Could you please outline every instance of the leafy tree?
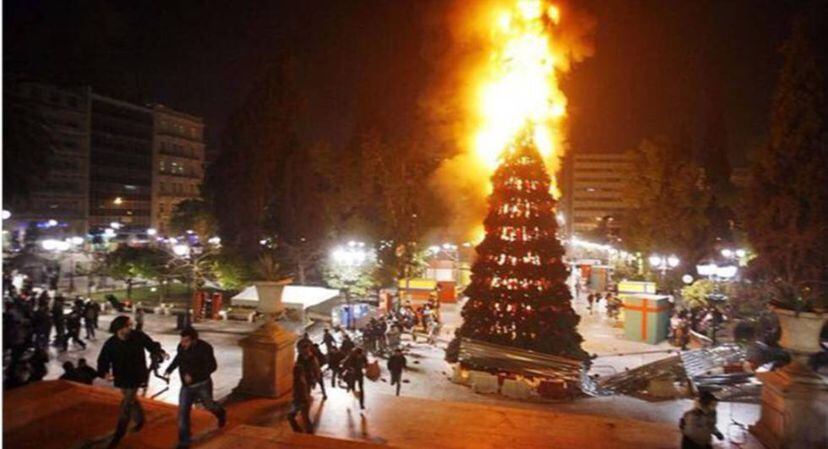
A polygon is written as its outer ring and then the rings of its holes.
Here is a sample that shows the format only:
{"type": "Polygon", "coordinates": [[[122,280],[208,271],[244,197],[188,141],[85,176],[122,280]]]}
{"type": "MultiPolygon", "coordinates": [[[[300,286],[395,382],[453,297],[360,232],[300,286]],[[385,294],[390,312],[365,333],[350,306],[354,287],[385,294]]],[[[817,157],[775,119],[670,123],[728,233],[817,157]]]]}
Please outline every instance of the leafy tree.
{"type": "Polygon", "coordinates": [[[269,281],[278,281],[284,279],[284,277],[281,272],[281,267],[278,260],[272,252],[265,252],[260,254],[253,266],[253,270],[254,274],[258,280],[269,281]]]}
{"type": "Polygon", "coordinates": [[[211,261],[210,270],[210,277],[214,279],[221,287],[230,290],[242,290],[253,277],[249,267],[241,257],[224,253],[220,254],[211,261]]]}
{"type": "Polygon", "coordinates": [[[557,223],[555,212],[555,201],[550,193],[550,178],[530,135],[526,133],[518,138],[507,151],[501,164],[492,177],[493,191],[489,199],[489,213],[485,220],[486,236],[476,249],[478,257],[472,267],[472,281],[465,291],[469,298],[462,311],[463,322],[457,336],[584,360],[589,356],[581,347],[582,338],[577,330],[578,318],[571,306],[571,296],[566,283],[568,272],[563,260],[564,249],[556,237],[557,223]]]}
{"type": "Polygon", "coordinates": [[[791,35],[781,49],[784,59],[773,102],[769,144],[761,150],[754,164],[747,202],[754,206],[746,211],[748,237],[758,256],[749,264],[756,279],[777,283],[787,292],[782,299],[792,308],[828,308],[828,202],[828,127],[825,120],[828,115],[825,86],[828,51],[824,37],[828,32],[824,11],[811,8],[795,19],[791,35]]]}
{"type": "Polygon", "coordinates": [[[287,58],[281,58],[269,66],[263,79],[255,84],[243,103],[232,115],[222,137],[220,153],[208,172],[205,183],[205,197],[214,210],[222,243],[249,257],[255,257],[259,250],[259,240],[273,233],[267,227],[268,217],[273,216],[268,209],[273,205],[273,195],[277,191],[280,172],[288,155],[296,149],[294,118],[298,111],[299,103],[293,87],[291,65],[287,58]]]}
{"type": "Polygon", "coordinates": [[[136,279],[161,280],[168,274],[167,267],[170,260],[170,255],[161,249],[150,247],[133,247],[126,245],[121,245],[106,255],[104,261],[105,271],[110,277],[124,281],[127,285],[127,297],[131,297],[132,289],[136,279]]]}
{"type": "Polygon", "coordinates": [[[201,238],[206,239],[216,235],[218,230],[217,223],[210,205],[205,201],[201,199],[187,199],[178,203],[173,212],[170,222],[170,228],[172,232],[179,235],[184,233],[188,230],[192,230],[201,238]]]}
{"type": "Polygon", "coordinates": [[[681,289],[681,299],[690,307],[706,307],[709,303],[708,299],[710,295],[718,291],[717,285],[712,281],[705,279],[698,279],[690,285],[686,286],[681,289]]]}
{"type": "Polygon", "coordinates": [[[625,190],[625,197],[631,208],[622,235],[622,242],[631,252],[640,252],[646,256],[652,253],[677,254],[685,267],[693,267],[708,251],[712,245],[713,237],[710,232],[707,210],[711,203],[711,194],[700,167],[690,159],[688,147],[660,137],[652,140],[645,140],[635,152],[635,164],[639,174],[630,180],[625,190]]]}
{"type": "Polygon", "coordinates": [[[728,155],[728,136],[721,101],[721,93],[717,87],[708,90],[707,106],[705,116],[705,128],[697,162],[704,172],[706,182],[710,187],[711,196],[707,211],[711,235],[725,242],[734,243],[733,224],[735,218],[733,210],[735,203],[735,188],[730,180],[732,169],[728,155]]]}

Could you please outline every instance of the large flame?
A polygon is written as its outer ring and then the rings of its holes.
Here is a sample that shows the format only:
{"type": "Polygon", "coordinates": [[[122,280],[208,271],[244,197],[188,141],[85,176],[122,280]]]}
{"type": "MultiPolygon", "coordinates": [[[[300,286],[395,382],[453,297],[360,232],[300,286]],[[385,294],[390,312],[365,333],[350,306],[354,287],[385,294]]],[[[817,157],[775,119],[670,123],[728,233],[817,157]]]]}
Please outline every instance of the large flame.
{"type": "MultiPolygon", "coordinates": [[[[491,11],[483,16],[489,21],[490,37],[489,58],[480,69],[475,84],[472,110],[477,114],[477,126],[472,143],[476,154],[489,171],[496,167],[500,155],[507,146],[525,126],[531,126],[539,150],[544,158],[556,163],[563,140],[563,120],[566,114],[566,98],[558,86],[556,74],[556,53],[552,33],[561,18],[559,9],[543,0],[512,0],[506,4],[493,4],[491,11]]],[[[560,61],[565,59],[561,54],[560,61]]]]}

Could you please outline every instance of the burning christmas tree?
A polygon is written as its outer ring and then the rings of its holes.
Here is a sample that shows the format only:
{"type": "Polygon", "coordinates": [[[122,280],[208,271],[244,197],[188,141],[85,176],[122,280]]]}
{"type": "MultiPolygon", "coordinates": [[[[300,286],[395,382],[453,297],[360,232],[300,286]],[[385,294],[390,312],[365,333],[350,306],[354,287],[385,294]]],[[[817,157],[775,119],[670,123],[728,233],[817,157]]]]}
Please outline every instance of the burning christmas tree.
{"type": "Polygon", "coordinates": [[[520,135],[503,154],[501,164],[492,177],[493,191],[489,199],[489,211],[484,223],[486,234],[484,240],[476,247],[477,259],[472,268],[472,281],[465,291],[469,299],[462,311],[464,322],[458,332],[458,337],[479,340],[491,343],[583,360],[589,356],[581,349],[582,338],[576,329],[579,319],[571,306],[571,296],[566,283],[567,269],[562,260],[565,251],[556,236],[555,200],[550,192],[550,178],[530,133],[526,131],[520,135]]]}

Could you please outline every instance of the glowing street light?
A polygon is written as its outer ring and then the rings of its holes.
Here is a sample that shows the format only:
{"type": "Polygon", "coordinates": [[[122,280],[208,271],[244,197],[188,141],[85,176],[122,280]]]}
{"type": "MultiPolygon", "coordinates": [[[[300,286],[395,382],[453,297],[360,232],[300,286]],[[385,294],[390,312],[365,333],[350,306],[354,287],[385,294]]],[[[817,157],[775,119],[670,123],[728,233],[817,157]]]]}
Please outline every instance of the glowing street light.
{"type": "Polygon", "coordinates": [[[189,255],[190,249],[189,245],[183,244],[175,244],[172,248],[173,252],[176,256],[183,257],[189,255]]]}
{"type": "Polygon", "coordinates": [[[647,259],[652,267],[659,270],[662,276],[664,276],[668,270],[676,268],[680,265],[680,260],[676,255],[662,256],[657,254],[653,254],[647,259]]]}
{"type": "Polygon", "coordinates": [[[2,220],[6,220],[10,218],[11,218],[12,215],[10,211],[3,209],[2,212],[2,220]]]}
{"type": "Polygon", "coordinates": [[[351,305],[350,294],[350,290],[357,281],[358,269],[364,264],[368,257],[368,253],[363,249],[365,245],[363,242],[349,241],[346,246],[340,246],[334,249],[331,255],[334,262],[342,267],[346,268],[346,275],[342,277],[346,287],[344,290],[347,308],[346,323],[346,328],[353,330],[353,309],[351,305]]]}
{"type": "Polygon", "coordinates": [[[147,235],[149,236],[153,236],[157,235],[157,230],[154,228],[148,228],[147,231],[147,235]]]}

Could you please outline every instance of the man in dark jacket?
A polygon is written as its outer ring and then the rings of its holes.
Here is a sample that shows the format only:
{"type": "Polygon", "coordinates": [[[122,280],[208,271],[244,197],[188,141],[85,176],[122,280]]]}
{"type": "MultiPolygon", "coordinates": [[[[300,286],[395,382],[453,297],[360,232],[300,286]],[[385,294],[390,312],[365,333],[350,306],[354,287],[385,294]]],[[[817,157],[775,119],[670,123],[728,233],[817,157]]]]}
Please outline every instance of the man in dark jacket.
{"type": "Polygon", "coordinates": [[[326,346],[326,350],[329,354],[331,352],[331,348],[336,345],[335,344],[335,340],[333,336],[329,331],[330,330],[326,328],[323,332],[322,342],[326,346]]]}
{"type": "Polygon", "coordinates": [[[331,372],[331,388],[336,387],[336,381],[337,377],[341,375],[341,363],[344,357],[342,353],[336,346],[332,346],[327,355],[327,362],[331,372]]]}
{"type": "Polygon", "coordinates": [[[392,386],[396,385],[396,395],[399,396],[401,387],[401,375],[407,364],[407,360],[403,354],[401,349],[396,349],[393,355],[388,359],[387,366],[391,375],[391,384],[392,386]]]}
{"type": "Polygon", "coordinates": [[[62,296],[57,296],[54,300],[52,308],[52,322],[54,326],[56,335],[55,338],[55,346],[61,351],[66,351],[68,343],[66,333],[66,324],[64,312],[64,300],[62,296]]]}
{"type": "Polygon", "coordinates": [[[180,332],[181,339],[178,347],[177,354],[166,370],[167,376],[178,367],[182,384],[179,396],[179,448],[190,448],[190,416],[192,407],[195,402],[201,402],[204,407],[216,416],[219,427],[224,427],[226,418],[226,410],[213,400],[212,393],[213,388],[211,374],[216,371],[217,365],[212,345],[203,340],[199,339],[197,331],[191,327],[187,327],[180,332]]]}
{"type": "Polygon", "coordinates": [[[361,347],[357,347],[349,354],[343,362],[343,367],[349,370],[352,379],[351,384],[356,392],[356,385],[359,385],[359,397],[361,409],[365,409],[364,402],[364,371],[368,365],[368,361],[361,347]]]}
{"type": "Polygon", "coordinates": [[[154,341],[147,334],[132,329],[133,323],[129,317],[121,315],[117,317],[111,322],[110,331],[113,335],[107,340],[101,350],[98,360],[98,376],[114,380],[114,385],[122,391],[123,396],[116,431],[108,447],[114,449],[125,434],[130,421],[134,417],[136,424],[133,430],[138,432],[144,424],[144,414],[137,397],[138,390],[147,383],[149,373],[146,363],[145,349],[151,353],[164,353],[160,344],[154,341]]]}
{"type": "Polygon", "coordinates": [[[293,405],[291,410],[288,414],[288,420],[294,432],[303,432],[296,419],[296,415],[301,413],[302,417],[305,422],[305,431],[308,433],[313,433],[313,424],[310,418],[310,405],[311,401],[310,392],[310,386],[307,379],[305,369],[300,363],[295,363],[293,370],[293,405]]]}

